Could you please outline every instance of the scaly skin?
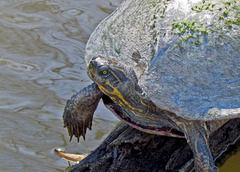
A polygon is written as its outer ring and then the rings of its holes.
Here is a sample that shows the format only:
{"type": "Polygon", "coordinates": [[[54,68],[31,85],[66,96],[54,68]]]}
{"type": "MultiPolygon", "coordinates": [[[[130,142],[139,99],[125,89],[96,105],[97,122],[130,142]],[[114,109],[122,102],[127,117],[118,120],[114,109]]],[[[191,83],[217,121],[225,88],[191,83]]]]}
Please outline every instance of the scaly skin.
{"type": "Polygon", "coordinates": [[[72,139],[73,134],[78,140],[79,143],[79,139],[82,135],[85,141],[85,135],[88,127],[91,130],[93,115],[103,94],[96,84],[94,83],[79,91],[76,95],[72,96],[70,100],[67,101],[64,111],[63,117],[64,123],[64,127],[68,127],[67,128],[70,138],[70,142],[72,139]]]}

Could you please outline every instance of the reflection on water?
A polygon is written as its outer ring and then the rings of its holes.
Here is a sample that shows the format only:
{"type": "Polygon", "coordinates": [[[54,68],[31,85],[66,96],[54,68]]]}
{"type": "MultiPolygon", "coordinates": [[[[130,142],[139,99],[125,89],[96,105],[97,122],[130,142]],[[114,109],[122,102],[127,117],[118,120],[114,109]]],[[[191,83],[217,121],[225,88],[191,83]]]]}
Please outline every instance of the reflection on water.
{"type": "Polygon", "coordinates": [[[1,171],[58,171],[64,169],[68,166],[67,162],[59,158],[53,151],[56,148],[60,147],[71,153],[88,153],[98,146],[118,121],[114,116],[101,105],[95,114],[93,125],[93,130],[87,132],[86,142],[82,141],[78,144],[74,138],[71,143],[67,142],[69,138],[65,129],[63,129],[62,114],[66,99],[70,98],[73,93],[91,83],[85,72],[84,51],[85,45],[88,38],[98,23],[116,8],[122,0],[54,0],[0,0],[0,7],[0,89],[0,163],[1,171]]]}

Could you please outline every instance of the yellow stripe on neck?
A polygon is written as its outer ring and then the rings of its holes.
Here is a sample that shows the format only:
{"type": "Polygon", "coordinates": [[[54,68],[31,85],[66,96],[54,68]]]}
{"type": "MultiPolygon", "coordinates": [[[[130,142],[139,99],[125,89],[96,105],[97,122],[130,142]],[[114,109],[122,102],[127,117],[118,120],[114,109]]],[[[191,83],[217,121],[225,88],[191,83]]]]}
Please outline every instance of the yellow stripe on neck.
{"type": "Polygon", "coordinates": [[[106,82],[106,84],[112,88],[114,90],[111,92],[103,87],[102,85],[98,84],[98,85],[102,92],[109,96],[111,97],[110,98],[114,101],[118,102],[120,106],[126,107],[131,110],[134,111],[143,112],[143,110],[142,109],[138,109],[133,107],[126,101],[121,93],[114,87],[110,84],[108,83],[110,82],[106,82]],[[120,99],[115,98],[117,97],[120,99]],[[115,96],[110,96],[112,95],[113,95],[115,96]],[[121,101],[118,101],[119,100],[121,101]]]}

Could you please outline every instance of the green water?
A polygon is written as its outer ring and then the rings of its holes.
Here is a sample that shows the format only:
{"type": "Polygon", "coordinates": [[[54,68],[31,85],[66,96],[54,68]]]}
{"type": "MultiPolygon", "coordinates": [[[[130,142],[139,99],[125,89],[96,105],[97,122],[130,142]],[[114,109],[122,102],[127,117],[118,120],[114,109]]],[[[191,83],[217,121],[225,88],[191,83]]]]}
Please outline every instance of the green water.
{"type": "Polygon", "coordinates": [[[234,155],[224,163],[224,164],[219,170],[219,172],[239,172],[240,170],[240,152],[238,152],[234,155]]]}
{"type": "MultiPolygon", "coordinates": [[[[109,133],[118,121],[116,118],[101,105],[95,114],[92,131],[88,131],[85,143],[82,138],[78,144],[75,138],[70,144],[66,129],[63,128],[62,115],[66,100],[79,90],[91,83],[90,79],[87,77],[85,69],[84,54],[85,45],[90,35],[99,22],[111,13],[119,4],[120,0],[13,0],[1,0],[0,5],[0,104],[0,171],[63,171],[69,164],[64,160],[59,158],[54,152],[54,148],[61,148],[67,152],[72,153],[80,153],[84,154],[88,153],[98,146],[109,133]]],[[[230,168],[240,169],[239,162],[240,155],[239,153],[226,162],[226,167],[221,171],[230,171],[230,168]]]]}

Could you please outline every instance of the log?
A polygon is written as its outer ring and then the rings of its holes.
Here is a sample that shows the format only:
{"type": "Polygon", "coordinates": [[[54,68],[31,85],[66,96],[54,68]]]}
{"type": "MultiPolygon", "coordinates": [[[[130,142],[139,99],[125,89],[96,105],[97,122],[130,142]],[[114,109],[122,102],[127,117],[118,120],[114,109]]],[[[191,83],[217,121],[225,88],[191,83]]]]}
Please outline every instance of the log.
{"type": "MultiPolygon", "coordinates": [[[[105,140],[101,145],[88,156],[78,164],[75,165],[68,170],[71,171],[109,171],[113,172],[128,171],[142,171],[146,172],[149,171],[153,172],[158,171],[191,171],[193,167],[193,154],[185,139],[175,138],[148,134],[135,129],[121,122],[105,140]]],[[[221,166],[232,154],[232,152],[240,150],[240,143],[239,139],[240,135],[240,119],[232,119],[224,125],[218,130],[211,134],[209,144],[216,165],[221,166]],[[226,151],[229,146],[230,150],[226,151]]]]}

